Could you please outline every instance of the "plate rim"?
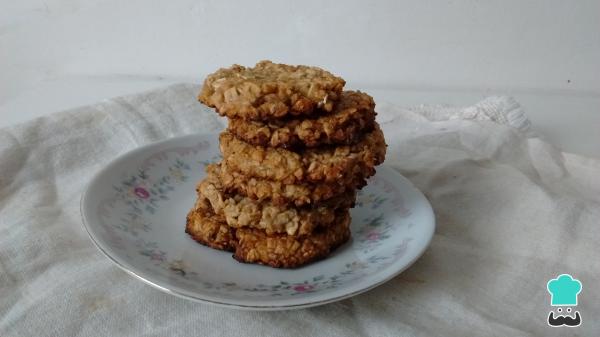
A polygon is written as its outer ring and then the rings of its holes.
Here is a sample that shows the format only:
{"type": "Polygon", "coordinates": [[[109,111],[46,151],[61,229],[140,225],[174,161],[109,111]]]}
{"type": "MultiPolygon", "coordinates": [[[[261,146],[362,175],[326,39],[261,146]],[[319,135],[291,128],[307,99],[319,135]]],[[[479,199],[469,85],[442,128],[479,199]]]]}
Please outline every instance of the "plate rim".
{"type": "MultiPolygon", "coordinates": [[[[246,304],[241,301],[234,301],[224,302],[215,300],[209,296],[200,296],[182,292],[154,282],[148,275],[143,276],[130,269],[111,255],[92,233],[89,223],[86,219],[87,213],[84,206],[91,187],[95,181],[112,168],[128,157],[144,151],[150,148],[180,141],[213,135],[218,133],[194,133],[160,140],[143,145],[120,154],[99,170],[90,178],[80,198],[80,214],[83,226],[94,246],[106,257],[126,273],[143,282],[161,291],[177,297],[200,303],[205,303],[228,308],[259,311],[290,310],[318,306],[343,300],[371,290],[389,281],[413,265],[425,252],[430,245],[435,233],[436,225],[433,209],[429,201],[420,190],[415,187],[413,183],[388,165],[383,164],[376,169],[388,171],[404,182],[420,200],[424,202],[426,215],[431,218],[431,225],[425,228],[427,237],[424,244],[409,262],[388,275],[367,286],[334,297],[293,304],[269,305],[246,304]]],[[[392,264],[383,270],[394,269],[392,264]]]]}

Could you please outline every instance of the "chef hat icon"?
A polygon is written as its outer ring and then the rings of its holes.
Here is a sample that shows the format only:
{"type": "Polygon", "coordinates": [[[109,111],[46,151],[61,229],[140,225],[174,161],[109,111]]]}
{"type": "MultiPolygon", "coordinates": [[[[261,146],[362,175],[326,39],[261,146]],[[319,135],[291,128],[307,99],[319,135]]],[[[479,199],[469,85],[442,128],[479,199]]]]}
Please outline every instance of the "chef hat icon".
{"type": "Polygon", "coordinates": [[[579,280],[575,279],[569,274],[561,274],[555,279],[551,279],[547,284],[547,288],[551,296],[551,306],[576,306],[578,302],[577,299],[577,295],[581,292],[582,288],[582,284],[579,280]]]}

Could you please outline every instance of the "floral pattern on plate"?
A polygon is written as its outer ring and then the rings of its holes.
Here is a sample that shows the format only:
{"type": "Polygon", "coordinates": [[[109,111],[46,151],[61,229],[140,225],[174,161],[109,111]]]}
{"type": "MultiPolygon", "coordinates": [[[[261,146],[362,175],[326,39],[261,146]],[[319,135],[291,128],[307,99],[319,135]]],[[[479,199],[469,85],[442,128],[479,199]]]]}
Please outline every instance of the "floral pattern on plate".
{"type": "Polygon", "coordinates": [[[197,244],[184,233],[184,219],[195,198],[195,184],[204,174],[204,166],[219,159],[217,136],[195,135],[152,145],[125,156],[97,176],[82,199],[82,212],[90,236],[102,251],[120,266],[152,284],[184,297],[232,306],[251,307],[258,309],[305,306],[332,300],[329,296],[338,292],[354,293],[371,286],[383,276],[389,277],[405,268],[421,254],[431,238],[434,226],[431,210],[425,199],[403,178],[391,169],[383,168],[358,195],[356,206],[352,211],[352,240],[338,249],[329,258],[295,270],[279,270],[261,266],[240,264],[232,259],[228,253],[215,251],[197,244]],[[423,231],[413,224],[425,223],[423,231]]]}

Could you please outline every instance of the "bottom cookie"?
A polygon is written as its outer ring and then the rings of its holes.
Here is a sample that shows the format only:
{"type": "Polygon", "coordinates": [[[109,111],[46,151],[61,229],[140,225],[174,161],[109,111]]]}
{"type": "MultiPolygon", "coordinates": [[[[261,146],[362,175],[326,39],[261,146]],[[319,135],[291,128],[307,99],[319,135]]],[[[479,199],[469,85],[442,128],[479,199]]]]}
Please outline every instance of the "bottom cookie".
{"type": "Polygon", "coordinates": [[[210,206],[205,200],[198,200],[195,206],[187,215],[185,232],[191,236],[196,241],[202,244],[219,250],[234,251],[237,243],[235,236],[235,229],[228,226],[220,219],[215,215],[210,206]]]}
{"type": "Polygon", "coordinates": [[[330,254],[333,250],[350,239],[350,216],[348,211],[336,213],[336,223],[304,237],[296,237],[283,234],[275,234],[267,235],[263,230],[248,228],[235,229],[228,226],[222,218],[214,214],[208,203],[189,212],[187,219],[186,231],[193,239],[200,243],[216,249],[234,251],[233,257],[240,262],[263,264],[278,268],[295,268],[323,258],[330,254]]]}

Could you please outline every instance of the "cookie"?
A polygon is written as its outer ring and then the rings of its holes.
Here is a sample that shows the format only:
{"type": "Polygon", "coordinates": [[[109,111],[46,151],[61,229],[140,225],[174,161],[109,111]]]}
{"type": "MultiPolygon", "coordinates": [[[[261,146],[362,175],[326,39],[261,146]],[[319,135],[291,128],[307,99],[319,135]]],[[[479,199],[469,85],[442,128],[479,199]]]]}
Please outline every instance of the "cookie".
{"type": "Polygon", "coordinates": [[[233,258],[241,262],[262,264],[280,268],[295,268],[325,257],[333,250],[347,241],[350,237],[349,227],[351,219],[348,210],[336,213],[334,223],[330,226],[323,228],[307,236],[298,237],[285,234],[268,234],[262,230],[244,227],[236,229],[228,226],[222,217],[216,214],[206,202],[200,202],[188,215],[187,220],[186,231],[193,239],[202,244],[216,249],[234,252],[233,258]]]}
{"type": "Polygon", "coordinates": [[[374,109],[375,104],[371,96],[357,91],[344,91],[331,113],[311,118],[275,119],[263,121],[249,121],[238,118],[229,120],[228,129],[232,134],[248,143],[259,146],[281,147],[286,148],[315,147],[326,145],[346,145],[355,143],[362,134],[371,130],[374,126],[376,113],[374,109]]]}
{"type": "Polygon", "coordinates": [[[350,239],[350,223],[351,219],[348,210],[337,214],[334,225],[323,228],[319,231],[305,237],[288,236],[284,234],[268,235],[262,231],[255,229],[243,228],[236,231],[237,244],[234,256],[235,259],[241,262],[262,264],[278,268],[295,268],[326,257],[335,249],[350,239]]]}
{"type": "Polygon", "coordinates": [[[197,242],[215,249],[229,251],[234,251],[237,243],[235,236],[235,229],[231,228],[218,219],[210,207],[210,204],[205,200],[198,200],[193,208],[187,215],[185,232],[191,236],[197,242]]]}
{"type": "Polygon", "coordinates": [[[367,181],[361,177],[350,178],[348,184],[328,183],[312,184],[308,183],[300,184],[286,184],[280,181],[276,181],[249,177],[227,167],[224,163],[216,165],[211,165],[207,166],[207,171],[214,170],[219,173],[217,173],[225,191],[229,193],[237,193],[255,200],[260,201],[270,200],[274,205],[283,206],[294,206],[299,207],[309,205],[313,205],[330,199],[341,194],[350,192],[365,185],[367,181]]]}
{"type": "Polygon", "coordinates": [[[347,184],[357,178],[366,179],[375,173],[374,167],[385,160],[386,144],[382,132],[376,122],[375,127],[371,132],[364,134],[358,143],[351,145],[305,149],[299,152],[292,151],[281,148],[275,148],[252,145],[236,138],[233,134],[227,131],[223,132],[220,137],[220,148],[223,155],[223,163],[228,167],[248,177],[278,181],[286,184],[315,183],[338,183],[347,184]]]}
{"type": "Polygon", "coordinates": [[[206,199],[216,214],[220,215],[230,227],[237,228],[249,227],[263,230],[268,234],[285,233],[289,235],[302,236],[311,234],[316,228],[330,226],[334,221],[336,212],[353,207],[356,199],[356,192],[352,191],[333,198],[328,201],[312,207],[304,207],[298,208],[294,207],[278,206],[269,201],[259,202],[240,195],[225,193],[218,177],[212,172],[197,185],[198,197],[197,207],[202,207],[206,199]]]}
{"type": "Polygon", "coordinates": [[[219,114],[232,118],[238,118],[248,120],[260,120],[293,116],[307,116],[317,113],[327,112],[333,110],[334,102],[338,100],[345,84],[344,80],[320,68],[305,66],[294,66],[274,63],[270,61],[261,61],[253,67],[246,67],[238,65],[220,69],[206,78],[198,98],[200,102],[216,109],[219,114]]]}

